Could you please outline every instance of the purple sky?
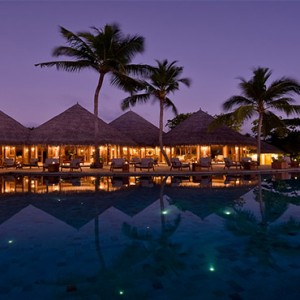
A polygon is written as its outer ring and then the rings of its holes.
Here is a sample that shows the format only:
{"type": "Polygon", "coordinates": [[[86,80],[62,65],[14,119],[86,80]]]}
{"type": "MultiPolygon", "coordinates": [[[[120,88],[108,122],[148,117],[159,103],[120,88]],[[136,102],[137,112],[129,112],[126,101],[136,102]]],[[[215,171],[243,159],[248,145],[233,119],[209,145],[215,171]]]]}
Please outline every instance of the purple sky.
{"type": "MultiPolygon", "coordinates": [[[[136,1],[0,1],[0,27],[1,45],[0,68],[0,88],[1,110],[26,126],[37,126],[62,112],[77,102],[93,113],[93,97],[98,75],[92,71],[70,73],[50,68],[42,69],[34,67],[35,63],[54,60],[51,55],[53,47],[65,44],[59,33],[59,25],[75,32],[87,30],[92,26],[101,27],[107,23],[117,22],[125,34],[139,34],[145,37],[146,45],[146,52],[135,59],[134,63],[143,63],[154,64],[155,59],[162,60],[166,58],[170,61],[177,60],[179,65],[184,67],[183,76],[191,78],[192,82],[190,89],[184,86],[175,94],[170,96],[180,113],[193,112],[200,108],[212,115],[222,112],[221,104],[231,96],[239,93],[237,77],[241,76],[247,79],[251,77],[253,68],[259,66],[268,67],[274,71],[271,81],[283,76],[289,76],[300,80],[300,41],[298,32],[300,27],[300,2],[289,1],[136,1]]],[[[107,79],[99,98],[99,116],[108,123],[122,114],[119,103],[128,95],[109,85],[107,79]]],[[[146,105],[139,105],[131,110],[158,126],[158,105],[150,103],[146,105]]],[[[174,116],[168,110],[165,114],[165,122],[174,116]]],[[[296,97],[298,104],[300,98],[296,97]]]]}

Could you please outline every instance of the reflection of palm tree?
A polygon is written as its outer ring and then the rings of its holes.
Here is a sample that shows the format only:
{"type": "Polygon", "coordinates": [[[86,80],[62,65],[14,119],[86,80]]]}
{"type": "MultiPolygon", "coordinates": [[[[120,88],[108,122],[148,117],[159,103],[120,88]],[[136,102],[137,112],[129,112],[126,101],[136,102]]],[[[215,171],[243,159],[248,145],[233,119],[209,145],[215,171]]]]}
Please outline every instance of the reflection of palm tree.
{"type": "Polygon", "coordinates": [[[282,223],[278,225],[273,225],[269,224],[278,220],[288,208],[288,204],[291,198],[285,196],[269,188],[265,185],[262,185],[260,176],[259,174],[258,186],[253,191],[255,197],[259,204],[261,217],[257,218],[251,211],[245,210],[239,207],[235,207],[235,214],[227,216],[227,221],[226,226],[233,234],[240,236],[249,236],[249,239],[246,250],[246,254],[258,257],[262,263],[274,268],[278,267],[271,252],[290,249],[294,248],[289,243],[289,241],[282,238],[283,235],[289,236],[296,232],[300,232],[300,222],[297,222],[291,218],[288,222],[282,223]]]}
{"type": "MultiPolygon", "coordinates": [[[[177,271],[184,268],[184,264],[181,259],[179,259],[180,254],[178,253],[181,247],[177,244],[173,243],[170,239],[179,226],[181,221],[181,216],[180,214],[176,216],[172,223],[168,222],[167,219],[168,214],[165,208],[164,199],[164,188],[167,177],[165,177],[162,182],[160,191],[159,204],[160,202],[161,225],[161,230],[159,236],[152,235],[148,228],[146,232],[139,231],[137,228],[131,226],[127,223],[123,224],[123,233],[135,242],[130,247],[130,253],[134,253],[132,261],[128,261],[128,249],[124,254],[121,260],[132,266],[144,260],[144,267],[151,279],[157,276],[163,276],[169,271],[175,272],[177,275],[177,271]]],[[[160,283],[153,281],[153,284],[159,286],[160,283]]]]}

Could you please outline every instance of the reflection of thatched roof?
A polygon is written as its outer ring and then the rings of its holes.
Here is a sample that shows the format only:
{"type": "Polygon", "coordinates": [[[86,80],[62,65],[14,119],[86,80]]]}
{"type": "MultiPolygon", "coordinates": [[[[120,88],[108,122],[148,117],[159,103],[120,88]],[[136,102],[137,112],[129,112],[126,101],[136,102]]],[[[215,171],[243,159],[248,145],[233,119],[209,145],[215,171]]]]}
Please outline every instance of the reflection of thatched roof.
{"type": "Polygon", "coordinates": [[[125,134],[133,140],[140,146],[155,146],[159,144],[158,140],[159,136],[159,129],[151,123],[132,111],[128,111],[110,123],[108,124],[125,134]]]}
{"type": "Polygon", "coordinates": [[[159,193],[160,191],[158,187],[148,188],[143,187],[138,186],[127,188],[118,192],[114,192],[112,205],[116,208],[120,210],[130,216],[133,216],[139,213],[146,208],[156,201],[159,197],[159,193]]]}
{"type": "Polygon", "coordinates": [[[239,133],[224,125],[219,127],[213,131],[209,131],[208,128],[209,124],[215,119],[212,116],[206,113],[201,110],[197,112],[192,114],[189,118],[185,120],[165,135],[164,140],[164,144],[172,146],[179,145],[247,145],[251,145],[256,146],[255,139],[247,137],[239,133]]]}
{"type": "Polygon", "coordinates": [[[3,145],[18,145],[27,144],[28,137],[30,130],[25,127],[18,122],[1,111],[0,112],[0,144],[3,145]]]}
{"type": "Polygon", "coordinates": [[[220,188],[205,188],[197,189],[193,188],[177,187],[173,188],[165,187],[165,194],[170,198],[169,200],[170,204],[174,205],[181,210],[184,211],[188,210],[202,219],[212,214],[222,214],[225,208],[231,207],[234,205],[234,201],[238,199],[251,189],[248,187],[220,188]]]}
{"type": "Polygon", "coordinates": [[[99,193],[82,193],[76,194],[72,193],[68,194],[63,194],[49,194],[31,195],[31,199],[30,201],[32,205],[55,217],[56,218],[77,229],[81,228],[92,220],[100,215],[111,206],[109,202],[104,200],[99,193]]]}
{"type": "Polygon", "coordinates": [[[25,198],[21,196],[13,194],[9,194],[11,195],[5,195],[5,198],[3,197],[0,198],[0,224],[4,223],[22,210],[30,204],[28,200],[28,199],[25,198]]]}
{"type": "MultiPolygon", "coordinates": [[[[31,144],[39,144],[86,145],[91,145],[95,144],[95,134],[94,136],[95,128],[94,115],[78,104],[76,104],[60,114],[41,125],[32,131],[31,140],[31,144]]],[[[98,129],[97,142],[102,145],[111,144],[134,146],[135,144],[132,140],[116,130],[116,129],[106,123],[100,119],[98,119],[98,129]]]]}

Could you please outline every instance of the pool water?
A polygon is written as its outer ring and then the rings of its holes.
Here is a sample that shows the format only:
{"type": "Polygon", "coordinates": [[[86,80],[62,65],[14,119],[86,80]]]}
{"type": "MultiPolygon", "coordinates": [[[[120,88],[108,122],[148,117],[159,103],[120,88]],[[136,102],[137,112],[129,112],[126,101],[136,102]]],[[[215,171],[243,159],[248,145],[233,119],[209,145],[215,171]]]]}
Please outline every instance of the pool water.
{"type": "MultiPolygon", "coordinates": [[[[176,183],[168,177],[152,181],[147,185],[138,184],[134,185],[126,184],[117,189],[74,192],[27,192],[1,193],[0,198],[0,299],[106,299],[143,299],[175,299],[230,299],[234,300],[275,299],[295,300],[300,298],[300,181],[295,175],[286,180],[278,180],[270,176],[259,176],[249,184],[227,185],[224,180],[223,186],[212,186],[176,183]]],[[[86,179],[80,179],[81,184],[86,179]]]]}

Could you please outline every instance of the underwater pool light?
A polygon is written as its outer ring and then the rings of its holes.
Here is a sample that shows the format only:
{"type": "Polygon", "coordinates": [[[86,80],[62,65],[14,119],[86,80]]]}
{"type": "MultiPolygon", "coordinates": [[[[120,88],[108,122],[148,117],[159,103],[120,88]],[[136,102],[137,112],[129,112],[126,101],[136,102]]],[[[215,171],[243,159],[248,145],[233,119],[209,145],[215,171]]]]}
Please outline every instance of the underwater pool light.
{"type": "Polygon", "coordinates": [[[209,271],[214,272],[215,270],[216,269],[212,266],[210,266],[209,269],[209,271]]]}

